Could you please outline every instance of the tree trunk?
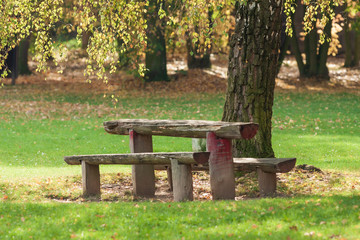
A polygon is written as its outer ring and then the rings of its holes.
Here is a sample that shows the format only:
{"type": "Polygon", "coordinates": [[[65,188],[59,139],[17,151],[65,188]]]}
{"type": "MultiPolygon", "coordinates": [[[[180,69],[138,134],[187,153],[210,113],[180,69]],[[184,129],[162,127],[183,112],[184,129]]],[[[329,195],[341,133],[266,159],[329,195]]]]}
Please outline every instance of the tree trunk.
{"type": "MultiPolygon", "coordinates": [[[[321,45],[319,49],[318,62],[317,76],[321,79],[325,80],[329,80],[330,79],[329,75],[329,71],[326,64],[327,63],[328,53],[329,48],[330,44],[326,39],[325,42],[321,45]]],[[[331,19],[326,25],[324,29],[325,37],[327,38],[331,38],[331,33],[332,23],[331,19]]]]}
{"type": "Polygon", "coordinates": [[[318,56],[317,52],[318,36],[316,31],[318,30],[314,29],[309,32],[305,38],[305,43],[306,63],[305,67],[306,71],[306,76],[309,77],[313,77],[317,76],[318,66],[318,56]]]}
{"type": "Polygon", "coordinates": [[[9,68],[11,72],[12,82],[11,80],[11,85],[15,85],[17,77],[18,77],[18,47],[16,46],[15,48],[10,51],[9,56],[9,62],[11,63],[9,67],[9,68]]]}
{"type": "Polygon", "coordinates": [[[91,34],[89,31],[84,31],[82,34],[81,45],[81,49],[86,50],[88,46],[89,41],[91,34]]]}
{"type": "Polygon", "coordinates": [[[31,72],[28,65],[28,52],[30,45],[30,37],[28,37],[20,42],[19,48],[18,65],[18,69],[19,75],[30,75],[31,73],[31,72]]]}
{"type": "Polygon", "coordinates": [[[283,2],[274,0],[264,1],[248,0],[246,5],[236,4],[236,22],[235,31],[230,42],[230,51],[228,73],[228,87],[227,91],[223,117],[223,121],[250,121],[259,123],[259,129],[257,134],[253,140],[240,140],[234,141],[234,157],[274,157],[271,141],[271,123],[274,94],[275,81],[279,50],[281,30],[281,17],[283,2]]]}
{"type": "Polygon", "coordinates": [[[147,17],[146,15],[148,25],[146,35],[147,33],[147,49],[145,59],[145,63],[148,70],[145,75],[145,81],[149,82],[154,81],[168,81],[167,69],[165,35],[165,22],[159,18],[158,13],[161,4],[164,5],[166,1],[162,0],[149,0],[149,5],[147,11],[147,17]]]}
{"type": "Polygon", "coordinates": [[[291,39],[291,43],[292,53],[294,54],[297,64],[299,72],[300,78],[305,77],[306,73],[305,68],[305,64],[304,64],[300,49],[299,44],[297,37],[297,36],[294,35],[291,39]]]}
{"type": "Polygon", "coordinates": [[[292,25],[293,35],[290,40],[291,48],[293,54],[294,54],[297,64],[300,76],[300,77],[304,77],[305,75],[305,67],[304,62],[302,57],[298,39],[297,33],[294,22],[295,18],[293,18],[292,25]]]}
{"type": "MultiPolygon", "coordinates": [[[[17,64],[18,56],[17,58],[18,52],[18,47],[14,47],[16,48],[10,50],[6,59],[5,58],[5,63],[3,67],[1,68],[0,69],[0,77],[6,70],[6,75],[3,77],[8,78],[12,77],[12,81],[11,84],[14,85],[18,74],[17,68],[17,64]]],[[[4,52],[0,53],[0,54],[4,54],[4,52]]]]}
{"type": "Polygon", "coordinates": [[[122,39],[117,39],[117,43],[118,61],[118,67],[121,68],[127,68],[130,66],[131,62],[131,58],[130,56],[133,51],[134,53],[134,50],[130,49],[125,49],[124,47],[124,43],[122,39]]]}
{"type": "Polygon", "coordinates": [[[286,34],[286,16],[284,12],[282,15],[281,38],[280,51],[277,67],[277,76],[279,72],[283,62],[286,56],[287,52],[289,48],[290,38],[291,37],[286,34]]]}
{"type": "Polygon", "coordinates": [[[344,67],[348,67],[348,68],[357,66],[359,65],[360,49],[360,33],[351,29],[350,25],[354,24],[354,21],[349,17],[347,12],[345,12],[345,25],[344,29],[345,49],[345,58],[344,67]]]}
{"type": "Polygon", "coordinates": [[[359,66],[360,62],[360,32],[356,32],[355,39],[355,48],[354,61],[354,65],[355,67],[359,66]]]}

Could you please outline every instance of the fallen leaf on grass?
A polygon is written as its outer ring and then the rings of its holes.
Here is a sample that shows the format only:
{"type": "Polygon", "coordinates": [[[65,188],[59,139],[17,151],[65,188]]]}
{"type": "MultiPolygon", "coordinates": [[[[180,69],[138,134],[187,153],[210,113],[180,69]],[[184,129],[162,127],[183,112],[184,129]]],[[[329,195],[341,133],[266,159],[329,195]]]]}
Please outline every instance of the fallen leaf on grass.
{"type": "Polygon", "coordinates": [[[291,230],[298,231],[298,227],[294,225],[292,226],[290,226],[289,229],[291,230]]]}

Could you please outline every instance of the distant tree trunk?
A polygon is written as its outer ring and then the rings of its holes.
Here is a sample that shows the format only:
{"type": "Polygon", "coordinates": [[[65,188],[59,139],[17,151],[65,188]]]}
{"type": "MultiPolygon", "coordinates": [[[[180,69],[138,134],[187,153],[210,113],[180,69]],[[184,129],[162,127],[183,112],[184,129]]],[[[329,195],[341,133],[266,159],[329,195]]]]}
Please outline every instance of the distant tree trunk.
{"type": "Polygon", "coordinates": [[[18,76],[18,65],[17,61],[18,55],[18,47],[13,48],[15,49],[10,50],[7,57],[5,61],[5,65],[0,69],[0,75],[4,73],[2,72],[6,71],[7,75],[4,77],[10,78],[10,77],[12,78],[11,85],[15,85],[16,84],[16,80],[18,76]]]}
{"type": "Polygon", "coordinates": [[[85,31],[82,33],[81,44],[81,49],[86,50],[88,45],[89,41],[91,35],[89,31],[85,31]]]}
{"type": "Polygon", "coordinates": [[[118,56],[118,67],[121,68],[125,67],[126,68],[130,66],[131,58],[129,55],[131,54],[130,52],[134,50],[129,49],[125,49],[123,46],[124,43],[123,40],[119,39],[117,39],[117,44],[118,44],[117,48],[118,56]]]}
{"type": "Polygon", "coordinates": [[[305,71],[305,75],[308,77],[315,77],[317,74],[318,62],[317,47],[318,43],[318,39],[317,30],[313,29],[306,35],[305,40],[305,50],[306,58],[305,71]]]}
{"type": "Polygon", "coordinates": [[[164,5],[166,0],[149,0],[149,5],[147,11],[147,17],[146,15],[148,26],[146,31],[147,37],[147,47],[145,59],[145,63],[148,70],[145,75],[145,81],[149,82],[154,81],[168,81],[167,68],[165,36],[165,24],[164,20],[160,19],[158,15],[158,12],[161,4],[164,5]]]}
{"type": "Polygon", "coordinates": [[[354,66],[356,66],[356,67],[360,65],[360,32],[356,32],[355,35],[355,47],[354,62],[354,66]]]}
{"type": "Polygon", "coordinates": [[[228,73],[228,85],[223,117],[223,121],[232,121],[255,122],[259,124],[259,129],[257,134],[253,140],[240,140],[234,141],[234,155],[237,157],[274,157],[274,153],[271,142],[271,127],[272,109],[274,97],[275,79],[279,52],[281,29],[281,17],[283,1],[270,0],[266,1],[248,0],[246,4],[242,5],[237,1],[236,6],[236,22],[235,31],[230,42],[230,51],[228,73]]]}
{"type": "Polygon", "coordinates": [[[292,22],[293,35],[290,40],[291,48],[293,54],[294,54],[297,64],[300,76],[301,77],[305,77],[305,67],[301,53],[298,40],[297,33],[295,27],[294,22],[292,22]]]}
{"type": "Polygon", "coordinates": [[[345,43],[345,58],[344,67],[352,67],[359,66],[360,48],[360,33],[353,30],[352,30],[350,26],[352,22],[353,22],[351,18],[349,17],[347,12],[345,12],[345,25],[344,29],[345,33],[344,35],[345,43]]]}
{"type": "MultiPolygon", "coordinates": [[[[326,65],[328,57],[328,53],[330,44],[329,41],[325,40],[325,42],[321,45],[320,46],[319,50],[318,61],[317,76],[321,79],[325,79],[329,80],[330,79],[329,75],[329,71],[327,65],[326,65]]],[[[331,38],[331,33],[332,23],[331,19],[326,25],[324,28],[324,31],[326,38],[331,38]]]]}
{"type": "Polygon", "coordinates": [[[16,84],[16,80],[18,76],[18,47],[16,47],[10,51],[9,56],[9,64],[10,62],[9,68],[11,72],[11,79],[12,77],[11,85],[15,85],[16,84]]]}
{"type": "Polygon", "coordinates": [[[281,66],[286,56],[288,50],[291,37],[286,34],[286,16],[283,12],[282,16],[281,35],[280,52],[277,67],[277,74],[279,73],[281,66]]]}
{"type": "MultiPolygon", "coordinates": [[[[210,48],[207,46],[202,46],[202,50],[201,52],[201,47],[199,42],[193,43],[190,32],[186,32],[186,36],[187,58],[187,65],[189,69],[194,69],[198,68],[202,69],[207,68],[211,68],[211,62],[210,58],[211,52],[211,45],[210,48]]],[[[212,14],[213,16],[213,10],[209,9],[208,13],[209,27],[211,29],[213,25],[212,14]]],[[[199,33],[200,32],[197,26],[195,26],[195,32],[199,33]]]]}
{"type": "MultiPolygon", "coordinates": [[[[329,80],[329,73],[328,68],[326,64],[327,63],[329,46],[329,42],[325,40],[323,44],[319,46],[319,36],[316,28],[310,31],[305,37],[304,44],[305,64],[302,57],[296,32],[295,25],[294,21],[292,22],[293,36],[290,41],[292,53],[294,54],[298,67],[299,72],[301,77],[314,77],[318,80],[329,80]]],[[[327,39],[331,37],[332,21],[329,21],[323,30],[327,39]]],[[[316,25],[314,21],[314,26],[316,25]]],[[[301,4],[300,2],[297,4],[301,4]]]]}
{"type": "Polygon", "coordinates": [[[31,72],[28,65],[28,53],[30,45],[30,37],[28,37],[20,42],[18,54],[18,69],[19,75],[27,75],[31,74],[31,72]]]}

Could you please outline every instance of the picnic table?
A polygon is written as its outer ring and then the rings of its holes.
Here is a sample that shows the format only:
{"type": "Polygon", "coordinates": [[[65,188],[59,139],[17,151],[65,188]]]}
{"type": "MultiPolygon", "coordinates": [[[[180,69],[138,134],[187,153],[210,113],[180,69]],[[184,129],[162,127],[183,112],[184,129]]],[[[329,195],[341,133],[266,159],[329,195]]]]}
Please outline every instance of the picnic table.
{"type": "Polygon", "coordinates": [[[154,170],[158,167],[165,167],[168,171],[168,178],[172,184],[174,201],[193,200],[193,194],[192,171],[208,169],[210,174],[210,185],[213,199],[235,199],[235,181],[234,170],[257,170],[259,177],[259,187],[262,195],[272,195],[276,189],[276,173],[290,171],[295,165],[296,158],[279,159],[273,158],[264,159],[254,158],[232,158],[232,139],[250,139],[254,137],[258,129],[258,124],[254,123],[190,120],[158,120],[136,119],[122,119],[120,120],[103,122],[105,131],[111,134],[124,135],[129,135],[131,154],[109,154],[69,156],[64,158],[67,163],[82,165],[83,187],[84,195],[100,195],[100,179],[99,164],[128,164],[133,165],[132,170],[133,191],[135,195],[140,196],[153,197],[155,193],[155,179],[154,170]],[[153,153],[152,135],[195,138],[206,138],[207,152],[184,152],[162,153],[153,153]]]}

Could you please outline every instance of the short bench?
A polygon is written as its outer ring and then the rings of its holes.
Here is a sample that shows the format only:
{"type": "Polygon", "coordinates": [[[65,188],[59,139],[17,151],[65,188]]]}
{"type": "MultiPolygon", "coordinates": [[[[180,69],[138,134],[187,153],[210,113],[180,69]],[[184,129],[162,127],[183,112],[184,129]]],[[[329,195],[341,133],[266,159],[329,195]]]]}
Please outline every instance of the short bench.
{"type": "MultiPolygon", "coordinates": [[[[68,156],[63,159],[70,165],[82,165],[83,190],[85,195],[100,195],[100,175],[99,164],[144,165],[154,165],[154,170],[172,170],[168,176],[170,185],[174,192],[174,201],[193,200],[193,192],[192,171],[196,171],[209,170],[208,161],[210,154],[209,152],[178,152],[174,153],[144,153],[122,154],[79,155],[77,156],[68,156]]],[[[288,172],[294,168],[296,162],[296,158],[233,158],[235,171],[257,171],[258,177],[260,196],[273,196],[276,192],[276,173],[284,173],[288,172]]]]}
{"type": "MultiPolygon", "coordinates": [[[[296,162],[296,158],[234,158],[233,160],[235,172],[247,172],[256,171],[258,176],[258,180],[259,186],[260,196],[264,197],[269,196],[274,196],[276,193],[277,182],[276,175],[278,173],[286,173],[292,170],[295,166],[296,162]]],[[[209,170],[209,165],[199,165],[197,164],[192,166],[193,171],[209,170]]],[[[163,170],[168,168],[168,166],[156,166],[155,169],[159,170],[163,170]]]]}
{"type": "Polygon", "coordinates": [[[163,120],[125,119],[104,123],[105,130],[110,134],[130,135],[130,147],[132,154],[113,154],[68,156],[63,159],[69,164],[82,165],[83,185],[84,195],[100,195],[100,179],[99,164],[133,164],[132,175],[134,195],[152,197],[155,193],[155,182],[154,169],[167,166],[168,172],[168,178],[173,182],[174,201],[193,200],[192,170],[209,169],[211,190],[214,199],[235,199],[235,181],[234,170],[257,170],[259,175],[259,183],[261,194],[265,196],[275,194],[276,184],[276,173],[290,171],[295,165],[295,159],[248,159],[232,158],[232,148],[231,139],[249,139],[255,136],[259,125],[252,123],[201,121],[163,120]],[[207,138],[207,152],[173,153],[152,153],[152,135],[187,137],[194,138],[207,138]]]}

